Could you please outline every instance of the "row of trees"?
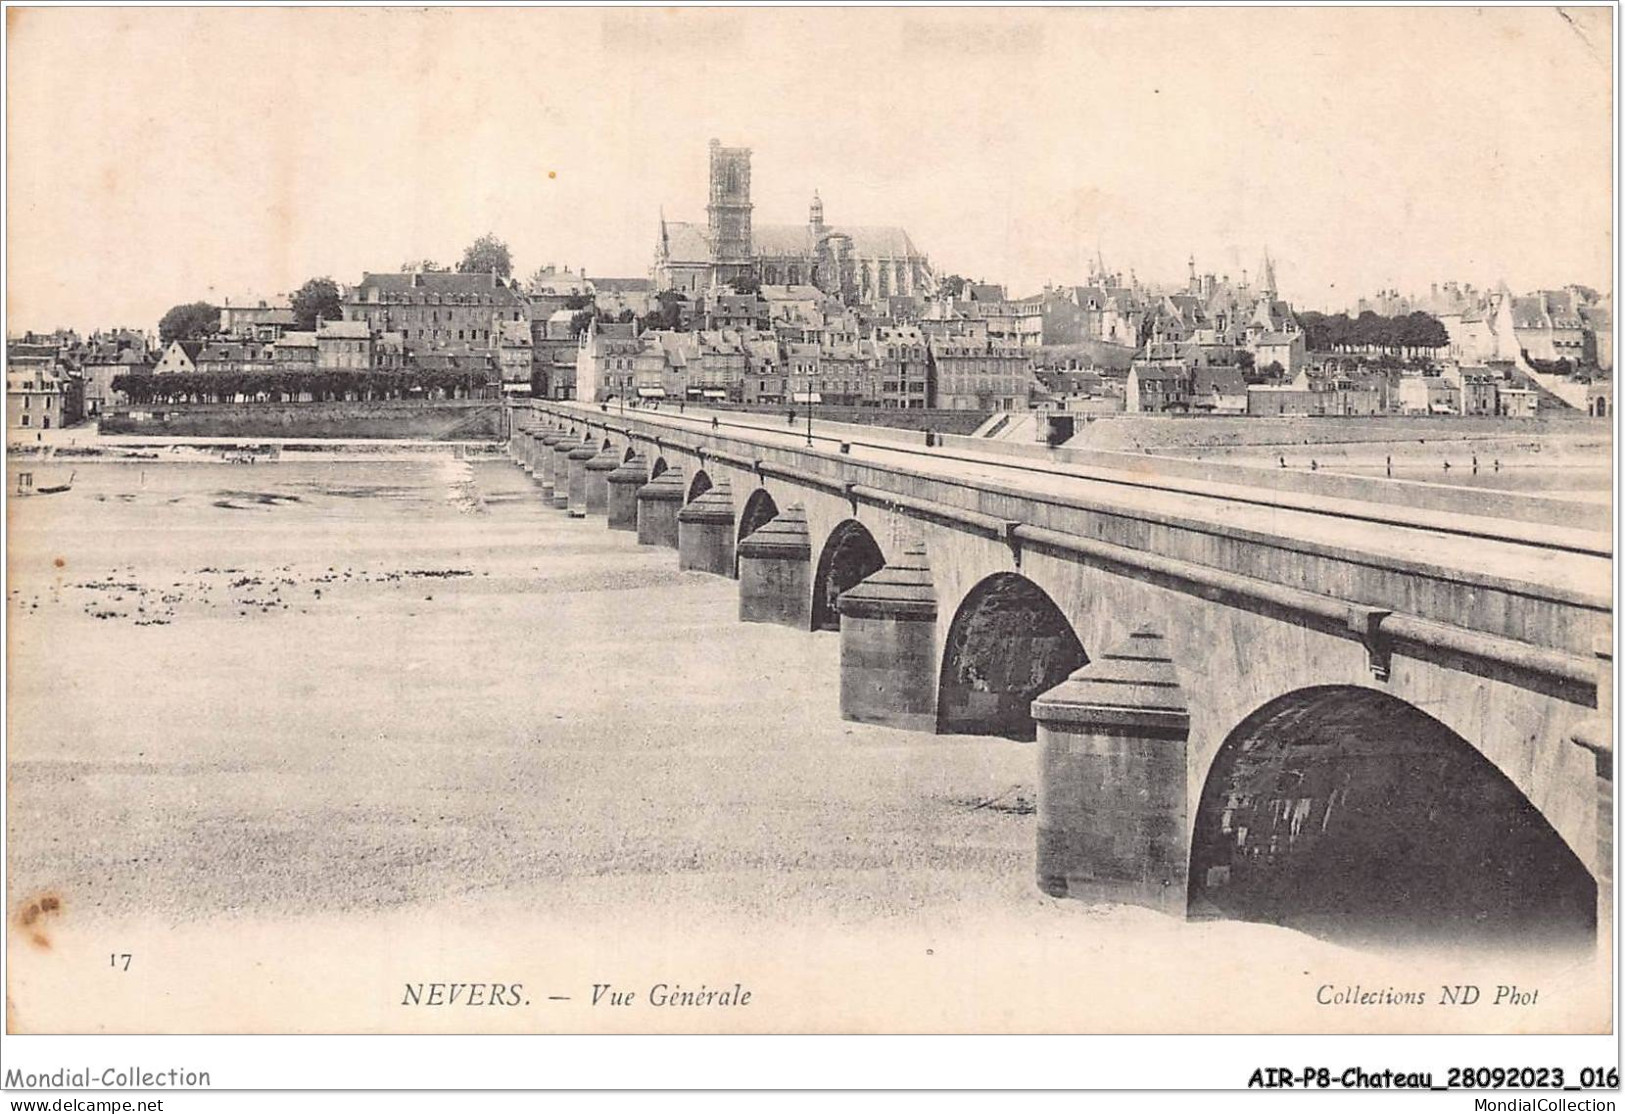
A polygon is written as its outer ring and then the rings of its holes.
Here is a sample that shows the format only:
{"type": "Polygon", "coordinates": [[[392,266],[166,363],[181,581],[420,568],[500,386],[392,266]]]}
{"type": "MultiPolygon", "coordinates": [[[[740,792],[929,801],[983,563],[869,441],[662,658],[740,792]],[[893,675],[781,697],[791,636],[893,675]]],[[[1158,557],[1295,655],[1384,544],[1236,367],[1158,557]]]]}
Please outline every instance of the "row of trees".
{"type": "Polygon", "coordinates": [[[195,403],[333,401],[380,401],[402,399],[438,399],[477,397],[487,389],[487,375],[481,371],[455,371],[435,369],[405,369],[385,371],[300,371],[125,374],[114,377],[111,387],[137,405],[195,403]]]}
{"type": "Polygon", "coordinates": [[[1297,314],[1305,334],[1306,347],[1311,351],[1334,352],[1360,351],[1412,356],[1427,355],[1450,344],[1445,326],[1436,317],[1421,311],[1389,318],[1369,310],[1352,319],[1345,313],[1329,315],[1311,311],[1297,314]]]}

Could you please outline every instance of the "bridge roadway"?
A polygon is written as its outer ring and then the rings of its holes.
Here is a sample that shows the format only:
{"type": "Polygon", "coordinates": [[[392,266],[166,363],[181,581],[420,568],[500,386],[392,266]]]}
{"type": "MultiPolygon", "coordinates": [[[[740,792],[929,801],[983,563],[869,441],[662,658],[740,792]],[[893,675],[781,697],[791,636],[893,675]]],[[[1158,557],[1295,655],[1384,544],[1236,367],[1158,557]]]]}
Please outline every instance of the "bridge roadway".
{"type": "MultiPolygon", "coordinates": [[[[1327,546],[1405,567],[1426,566],[1431,573],[1499,581],[1506,586],[1522,583],[1608,607],[1613,538],[1605,532],[1440,511],[1186,479],[1152,480],[1143,473],[1070,464],[1039,464],[1026,459],[938,447],[903,443],[851,435],[855,427],[814,423],[815,451],[827,452],[845,443],[848,457],[916,474],[1026,494],[1051,495],[1141,517],[1151,515],[1179,520],[1182,525],[1211,525],[1319,547],[1327,546]]],[[[639,408],[624,416],[691,434],[706,434],[714,416],[730,438],[783,448],[806,448],[806,423],[792,428],[772,416],[696,410],[680,414],[639,408]]],[[[554,404],[590,420],[614,420],[619,412],[578,403],[554,404]]],[[[1499,492],[1483,490],[1485,509],[1492,513],[1499,492]]]]}

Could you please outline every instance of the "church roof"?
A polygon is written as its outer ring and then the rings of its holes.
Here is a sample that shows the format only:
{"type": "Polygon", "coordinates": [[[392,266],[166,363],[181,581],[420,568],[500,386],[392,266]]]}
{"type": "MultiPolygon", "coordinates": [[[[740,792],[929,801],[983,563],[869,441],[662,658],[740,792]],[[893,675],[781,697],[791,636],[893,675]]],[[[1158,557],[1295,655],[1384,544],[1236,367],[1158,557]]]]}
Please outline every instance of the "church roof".
{"type": "MultiPolygon", "coordinates": [[[[903,228],[894,226],[826,226],[824,236],[842,236],[849,239],[854,257],[904,260],[924,257],[903,228]]],[[[806,224],[753,224],[751,255],[763,259],[782,258],[808,259],[818,255],[818,241],[806,224]]],[[[665,258],[671,263],[711,263],[713,256],[708,227],[703,223],[662,220],[665,258]]]]}
{"type": "Polygon", "coordinates": [[[663,225],[665,241],[665,252],[667,260],[674,263],[711,263],[712,251],[706,227],[698,223],[665,221],[663,225]]]}
{"type": "Polygon", "coordinates": [[[853,246],[853,253],[860,257],[877,257],[901,259],[922,256],[904,229],[893,226],[842,226],[833,230],[850,238],[853,246]]]}
{"type": "Polygon", "coordinates": [[[802,225],[758,225],[752,227],[752,253],[761,257],[808,257],[816,254],[816,245],[808,228],[802,225]]]}

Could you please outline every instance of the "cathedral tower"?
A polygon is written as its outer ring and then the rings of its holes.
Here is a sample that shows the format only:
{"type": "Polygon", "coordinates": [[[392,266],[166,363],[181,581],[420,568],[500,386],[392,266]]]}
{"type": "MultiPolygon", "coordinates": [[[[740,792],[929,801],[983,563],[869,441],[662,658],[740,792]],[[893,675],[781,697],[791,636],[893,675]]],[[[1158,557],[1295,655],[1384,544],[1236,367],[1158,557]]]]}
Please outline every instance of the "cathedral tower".
{"type": "Polygon", "coordinates": [[[724,282],[749,272],[752,258],[752,237],[750,187],[750,148],[724,148],[717,139],[710,140],[710,200],[707,208],[711,246],[717,281],[724,282]]]}

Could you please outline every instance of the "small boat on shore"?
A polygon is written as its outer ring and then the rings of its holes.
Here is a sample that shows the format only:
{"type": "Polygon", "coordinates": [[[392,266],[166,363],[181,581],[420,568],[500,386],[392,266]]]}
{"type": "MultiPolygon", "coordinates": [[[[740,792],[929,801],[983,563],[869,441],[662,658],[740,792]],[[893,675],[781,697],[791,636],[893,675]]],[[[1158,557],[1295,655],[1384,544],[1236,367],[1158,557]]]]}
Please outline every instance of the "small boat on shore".
{"type": "Polygon", "coordinates": [[[64,493],[71,490],[77,471],[71,472],[66,483],[40,485],[36,486],[34,482],[34,475],[30,470],[17,473],[17,486],[15,496],[48,495],[64,493]]]}

